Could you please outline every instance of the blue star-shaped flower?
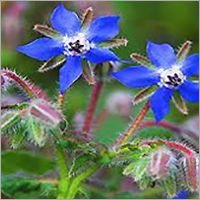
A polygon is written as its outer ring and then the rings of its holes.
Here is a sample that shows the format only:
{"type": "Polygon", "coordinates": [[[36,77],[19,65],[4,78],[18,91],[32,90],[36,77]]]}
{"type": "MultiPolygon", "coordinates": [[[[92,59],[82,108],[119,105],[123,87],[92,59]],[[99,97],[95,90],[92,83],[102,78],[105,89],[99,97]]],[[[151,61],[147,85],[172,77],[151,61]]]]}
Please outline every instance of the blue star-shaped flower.
{"type": "Polygon", "coordinates": [[[182,191],[178,191],[180,192],[176,195],[178,196],[176,196],[171,199],[187,199],[189,195],[189,192],[185,190],[180,190],[182,191]]]}
{"type": "Polygon", "coordinates": [[[133,66],[113,73],[112,76],[125,85],[129,87],[136,88],[141,88],[157,84],[158,88],[153,94],[150,98],[150,105],[155,115],[156,121],[161,121],[170,110],[169,103],[174,92],[174,90],[178,90],[180,94],[185,100],[193,102],[199,102],[199,85],[197,82],[189,80],[190,76],[199,75],[199,54],[195,54],[187,57],[179,63],[173,49],[170,45],[166,44],[156,44],[149,41],[147,45],[147,50],[148,56],[151,62],[155,67],[152,69],[145,66],[133,66]]]}
{"type": "Polygon", "coordinates": [[[78,79],[82,73],[81,58],[86,58],[90,63],[95,64],[111,61],[119,61],[120,59],[111,51],[107,48],[100,47],[99,44],[104,41],[109,40],[116,36],[119,32],[118,22],[120,18],[119,16],[102,16],[97,18],[88,25],[90,26],[83,28],[80,20],[76,13],[71,11],[66,10],[62,4],[55,8],[51,16],[51,23],[53,28],[61,34],[61,37],[57,38],[50,38],[44,37],[36,40],[26,45],[17,47],[17,50],[29,56],[39,60],[44,61],[48,60],[58,55],[63,54],[68,58],[64,65],[60,70],[59,75],[60,92],[63,93],[70,87],[72,83],[78,79]]]}

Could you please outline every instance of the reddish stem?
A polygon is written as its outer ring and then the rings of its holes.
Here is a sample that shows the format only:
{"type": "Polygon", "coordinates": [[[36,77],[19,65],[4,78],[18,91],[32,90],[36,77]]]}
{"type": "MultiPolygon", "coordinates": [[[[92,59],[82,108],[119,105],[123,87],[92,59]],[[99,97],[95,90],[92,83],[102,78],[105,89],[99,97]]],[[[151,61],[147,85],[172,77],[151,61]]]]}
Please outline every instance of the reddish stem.
{"type": "Polygon", "coordinates": [[[94,86],[91,96],[90,102],[86,113],[84,122],[82,132],[82,134],[84,134],[88,136],[90,131],[93,118],[93,116],[99,97],[99,96],[103,86],[103,83],[100,79],[99,82],[98,80],[94,86]]]}
{"type": "Polygon", "coordinates": [[[147,128],[148,127],[157,126],[165,128],[180,134],[185,133],[194,138],[194,140],[198,141],[198,136],[194,133],[193,132],[182,128],[176,125],[169,122],[164,121],[158,122],[160,123],[153,121],[146,121],[142,123],[141,124],[138,130],[141,129],[147,128]]]}
{"type": "Polygon", "coordinates": [[[128,141],[128,140],[134,133],[138,128],[140,125],[142,121],[148,112],[150,108],[149,101],[147,101],[142,109],[135,119],[134,119],[127,130],[118,138],[117,139],[114,144],[114,146],[118,146],[128,141]]]}
{"type": "Polygon", "coordinates": [[[170,141],[159,139],[157,140],[145,140],[141,142],[141,145],[159,144],[164,144],[164,145],[172,148],[178,151],[180,151],[184,153],[187,157],[195,157],[195,152],[185,145],[177,142],[175,141],[170,141]]]}

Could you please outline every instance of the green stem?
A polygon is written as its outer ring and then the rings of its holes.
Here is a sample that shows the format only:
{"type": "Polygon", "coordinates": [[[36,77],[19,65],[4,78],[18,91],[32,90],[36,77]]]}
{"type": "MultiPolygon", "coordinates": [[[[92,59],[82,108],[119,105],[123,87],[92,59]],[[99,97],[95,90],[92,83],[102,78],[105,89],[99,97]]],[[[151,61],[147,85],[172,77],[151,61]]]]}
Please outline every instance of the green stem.
{"type": "Polygon", "coordinates": [[[58,194],[57,199],[64,199],[69,186],[69,181],[70,181],[68,177],[68,170],[65,157],[65,153],[63,149],[63,148],[58,145],[56,147],[57,162],[60,176],[60,179],[58,185],[58,194]]]}
{"type": "Polygon", "coordinates": [[[73,199],[76,195],[80,187],[81,182],[85,180],[86,178],[90,176],[100,168],[100,166],[98,165],[94,165],[90,167],[84,172],[72,179],[71,182],[70,186],[68,190],[67,196],[65,196],[67,200],[68,199],[73,199]]]}

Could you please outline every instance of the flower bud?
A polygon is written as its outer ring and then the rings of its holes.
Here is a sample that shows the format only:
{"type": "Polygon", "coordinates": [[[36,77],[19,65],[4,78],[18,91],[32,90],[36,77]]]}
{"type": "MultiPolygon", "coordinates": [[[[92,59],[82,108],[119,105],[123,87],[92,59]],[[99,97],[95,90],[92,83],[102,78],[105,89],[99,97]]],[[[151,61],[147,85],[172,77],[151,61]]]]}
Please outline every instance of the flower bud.
{"type": "Polygon", "coordinates": [[[61,112],[60,111],[55,109],[50,103],[42,99],[37,99],[32,102],[29,109],[29,114],[45,124],[52,126],[56,126],[63,120],[63,116],[61,112]]]}
{"type": "Polygon", "coordinates": [[[174,162],[175,158],[172,152],[169,150],[165,148],[162,147],[155,152],[151,154],[150,162],[149,163],[147,168],[147,172],[154,178],[157,179],[161,179],[165,177],[168,174],[171,164],[174,162]]]}
{"type": "Polygon", "coordinates": [[[190,157],[188,156],[183,159],[183,168],[185,176],[185,181],[188,187],[191,191],[198,191],[199,169],[199,161],[198,157],[190,157]]]}

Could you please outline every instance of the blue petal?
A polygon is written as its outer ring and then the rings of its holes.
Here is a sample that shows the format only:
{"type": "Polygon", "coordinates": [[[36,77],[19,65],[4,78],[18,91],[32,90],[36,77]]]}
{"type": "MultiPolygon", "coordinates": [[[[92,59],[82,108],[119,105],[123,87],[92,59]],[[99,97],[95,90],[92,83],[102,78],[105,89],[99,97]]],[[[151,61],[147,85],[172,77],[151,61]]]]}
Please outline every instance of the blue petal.
{"type": "Polygon", "coordinates": [[[91,48],[93,49],[89,49],[91,50],[85,54],[86,57],[92,64],[96,64],[110,61],[120,61],[120,58],[116,56],[113,52],[108,49],[104,48],[91,48]]]}
{"type": "Polygon", "coordinates": [[[26,55],[42,61],[44,61],[49,59],[60,54],[62,54],[62,45],[59,41],[48,38],[40,38],[28,44],[23,46],[18,46],[16,50],[26,55]]]}
{"type": "Polygon", "coordinates": [[[157,44],[150,42],[148,42],[147,46],[147,50],[148,56],[151,62],[156,66],[162,68],[168,68],[176,62],[176,57],[173,49],[170,45],[166,44],[157,44]]]}
{"type": "Polygon", "coordinates": [[[165,87],[161,87],[151,96],[150,101],[150,105],[153,112],[156,120],[157,122],[161,121],[170,110],[170,106],[169,102],[173,93],[173,90],[171,90],[165,87]]]}
{"type": "Polygon", "coordinates": [[[70,36],[74,34],[79,31],[81,27],[81,23],[79,18],[78,17],[75,12],[70,11],[66,10],[62,4],[61,4],[55,8],[51,16],[51,23],[54,29],[55,29],[61,33],[61,34],[70,36]]]}
{"type": "Polygon", "coordinates": [[[108,40],[116,36],[119,32],[119,27],[118,22],[120,18],[119,16],[102,16],[104,17],[99,17],[92,22],[89,27],[88,32],[87,38],[91,41],[95,43],[98,43],[103,41],[108,40]]]}
{"type": "Polygon", "coordinates": [[[183,84],[178,88],[180,89],[178,89],[183,98],[188,101],[194,102],[198,102],[199,100],[199,83],[190,81],[189,80],[185,80],[183,84]]]}
{"type": "Polygon", "coordinates": [[[182,71],[184,75],[188,76],[192,76],[200,74],[199,73],[199,54],[194,54],[186,58],[181,69],[181,71],[182,71]]]}
{"type": "Polygon", "coordinates": [[[176,196],[171,199],[188,199],[189,193],[188,191],[184,190],[180,191],[179,192],[177,195],[178,196],[176,196]]]}
{"type": "Polygon", "coordinates": [[[129,87],[138,88],[145,87],[156,84],[159,82],[159,74],[158,74],[153,70],[143,66],[135,66],[125,69],[115,72],[112,73],[113,77],[117,79],[117,80],[121,82],[125,85],[129,87]]]}
{"type": "Polygon", "coordinates": [[[68,55],[67,60],[64,65],[59,71],[59,76],[60,92],[63,93],[79,78],[82,73],[81,58],[82,57],[73,56],[69,56],[68,55]]]}

